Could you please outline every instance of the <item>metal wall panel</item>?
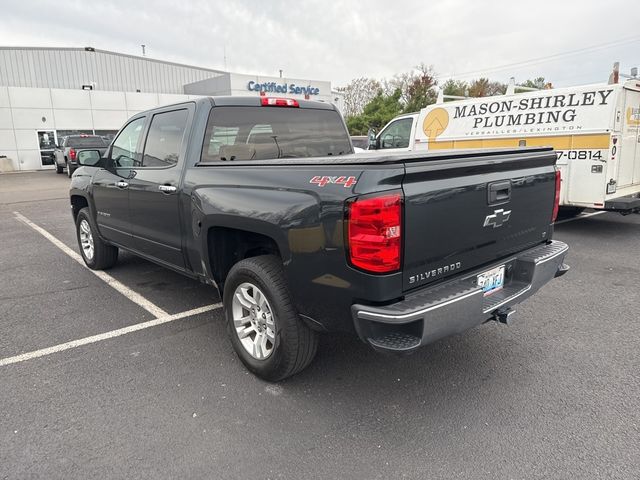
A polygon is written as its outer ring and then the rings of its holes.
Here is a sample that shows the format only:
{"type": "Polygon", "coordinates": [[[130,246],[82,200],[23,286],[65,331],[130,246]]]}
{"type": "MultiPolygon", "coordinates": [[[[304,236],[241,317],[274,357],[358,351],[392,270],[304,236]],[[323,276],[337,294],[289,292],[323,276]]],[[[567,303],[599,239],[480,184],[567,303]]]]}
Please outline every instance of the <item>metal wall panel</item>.
{"type": "Polygon", "coordinates": [[[95,82],[95,90],[120,91],[130,91],[135,92],[137,88],[142,92],[183,94],[183,85],[224,74],[225,72],[99,50],[93,52],[80,48],[40,48],[18,47],[0,47],[0,86],[43,88],[81,89],[83,85],[95,82]]]}

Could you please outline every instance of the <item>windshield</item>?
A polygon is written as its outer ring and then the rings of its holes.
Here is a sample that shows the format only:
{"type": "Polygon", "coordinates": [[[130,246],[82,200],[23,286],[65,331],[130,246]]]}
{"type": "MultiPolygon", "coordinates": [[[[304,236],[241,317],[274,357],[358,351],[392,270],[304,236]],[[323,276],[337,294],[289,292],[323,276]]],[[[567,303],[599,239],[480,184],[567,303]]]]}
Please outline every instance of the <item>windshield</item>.
{"type": "Polygon", "coordinates": [[[349,136],[337,111],[328,110],[273,107],[216,107],[211,112],[208,123],[202,155],[202,162],[312,157],[340,155],[352,153],[349,136]]]}
{"type": "Polygon", "coordinates": [[[69,137],[67,141],[67,146],[76,148],[81,147],[104,147],[108,146],[108,142],[104,140],[101,136],[87,136],[85,137],[69,137]]]}

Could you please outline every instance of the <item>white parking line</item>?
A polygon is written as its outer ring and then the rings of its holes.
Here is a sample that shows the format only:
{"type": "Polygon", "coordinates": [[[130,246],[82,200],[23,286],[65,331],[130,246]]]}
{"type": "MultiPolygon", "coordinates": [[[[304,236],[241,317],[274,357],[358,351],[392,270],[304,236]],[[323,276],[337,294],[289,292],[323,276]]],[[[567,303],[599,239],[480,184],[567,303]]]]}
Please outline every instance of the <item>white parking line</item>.
{"type": "Polygon", "coordinates": [[[582,214],[575,217],[555,222],[555,226],[556,225],[569,222],[586,218],[607,213],[606,211],[597,211],[592,213],[582,214]]]}
{"type": "Polygon", "coordinates": [[[25,361],[49,355],[85,345],[94,343],[120,336],[159,325],[221,308],[222,305],[220,303],[201,307],[172,315],[163,316],[163,317],[100,334],[71,341],[50,347],[26,353],[11,357],[0,359],[0,367],[25,361]]]}
{"type": "Polygon", "coordinates": [[[171,315],[141,295],[135,292],[105,272],[88,269],[81,256],[51,234],[18,212],[13,212],[16,219],[39,233],[63,252],[124,296],[156,317],[152,320],[96,335],[72,341],[11,357],[0,359],[0,366],[13,364],[63,351],[85,345],[94,343],[170,322],[221,308],[221,303],[214,304],[171,315]]]}
{"type": "Polygon", "coordinates": [[[156,305],[117,280],[115,278],[103,271],[90,270],[85,264],[81,256],[48,232],[18,212],[13,211],[15,218],[33,229],[44,237],[63,252],[106,283],[133,302],[150,313],[156,318],[169,316],[169,313],[165,311],[156,305]]]}

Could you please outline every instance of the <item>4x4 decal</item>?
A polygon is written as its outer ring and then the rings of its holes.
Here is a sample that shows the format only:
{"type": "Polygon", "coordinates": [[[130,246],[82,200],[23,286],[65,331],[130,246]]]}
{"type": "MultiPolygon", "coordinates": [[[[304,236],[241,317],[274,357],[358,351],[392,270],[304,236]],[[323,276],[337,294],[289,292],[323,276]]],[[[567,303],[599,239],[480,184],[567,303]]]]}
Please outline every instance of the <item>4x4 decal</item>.
{"type": "Polygon", "coordinates": [[[324,187],[328,184],[332,184],[343,185],[343,187],[348,188],[358,183],[356,177],[352,176],[347,177],[343,176],[314,176],[309,183],[318,185],[320,187],[324,187]]]}

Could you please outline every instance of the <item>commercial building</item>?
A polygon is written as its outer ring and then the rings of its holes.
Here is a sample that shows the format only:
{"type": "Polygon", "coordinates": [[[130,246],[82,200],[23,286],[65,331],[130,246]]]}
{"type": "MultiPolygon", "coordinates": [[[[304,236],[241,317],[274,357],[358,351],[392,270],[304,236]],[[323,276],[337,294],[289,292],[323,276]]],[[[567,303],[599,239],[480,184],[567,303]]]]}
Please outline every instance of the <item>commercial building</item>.
{"type": "Polygon", "coordinates": [[[0,171],[31,170],[53,168],[50,153],[63,136],[80,133],[95,134],[112,137],[129,117],[144,110],[205,95],[246,95],[251,96],[270,95],[330,102],[341,108],[342,95],[332,89],[331,82],[323,81],[239,74],[105,51],[89,48],[48,48],[0,47],[0,171]]]}

